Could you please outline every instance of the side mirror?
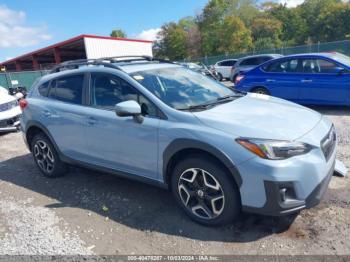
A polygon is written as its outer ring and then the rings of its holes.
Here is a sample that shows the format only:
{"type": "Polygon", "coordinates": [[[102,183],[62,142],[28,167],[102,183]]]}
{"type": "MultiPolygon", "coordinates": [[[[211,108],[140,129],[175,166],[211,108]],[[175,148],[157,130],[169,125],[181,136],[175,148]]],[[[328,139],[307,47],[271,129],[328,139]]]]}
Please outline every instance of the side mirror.
{"type": "Polygon", "coordinates": [[[126,117],[131,116],[135,118],[138,122],[142,122],[143,118],[141,114],[141,108],[139,104],[135,101],[133,100],[129,100],[116,104],[115,107],[115,111],[118,117],[126,117]]]}
{"type": "Polygon", "coordinates": [[[335,69],[335,73],[339,75],[340,75],[344,74],[348,72],[349,71],[344,68],[338,67],[335,69]]]}

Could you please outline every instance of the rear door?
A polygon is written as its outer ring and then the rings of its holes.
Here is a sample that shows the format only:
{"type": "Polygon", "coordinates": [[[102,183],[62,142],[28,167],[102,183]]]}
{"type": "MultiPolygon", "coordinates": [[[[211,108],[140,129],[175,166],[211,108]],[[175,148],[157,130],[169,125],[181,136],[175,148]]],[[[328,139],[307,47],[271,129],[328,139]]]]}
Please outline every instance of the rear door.
{"type": "Polygon", "coordinates": [[[302,60],[301,64],[302,68],[302,74],[300,80],[300,96],[299,98],[302,103],[319,104],[349,104],[350,92],[350,75],[348,70],[346,70],[340,65],[333,61],[322,58],[307,58],[302,60]]]}
{"type": "Polygon", "coordinates": [[[86,120],[88,116],[86,104],[86,96],[87,78],[85,74],[80,73],[78,74],[72,74],[57,78],[51,81],[49,90],[47,95],[48,99],[43,100],[43,107],[41,111],[42,122],[49,131],[60,150],[64,155],[79,160],[86,161],[86,149],[87,151],[85,136],[86,138],[86,120]]]}

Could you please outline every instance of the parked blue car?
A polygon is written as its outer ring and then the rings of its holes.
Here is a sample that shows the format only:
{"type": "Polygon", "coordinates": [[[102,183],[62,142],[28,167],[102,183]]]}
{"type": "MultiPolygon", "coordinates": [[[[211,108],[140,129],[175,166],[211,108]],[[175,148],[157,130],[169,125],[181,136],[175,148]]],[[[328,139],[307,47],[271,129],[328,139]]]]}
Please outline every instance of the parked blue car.
{"type": "Polygon", "coordinates": [[[350,105],[350,57],[335,52],[333,53],[320,53],[291,55],[269,61],[239,76],[236,81],[236,90],[251,92],[266,94],[293,101],[300,104],[335,105],[350,105]]]}

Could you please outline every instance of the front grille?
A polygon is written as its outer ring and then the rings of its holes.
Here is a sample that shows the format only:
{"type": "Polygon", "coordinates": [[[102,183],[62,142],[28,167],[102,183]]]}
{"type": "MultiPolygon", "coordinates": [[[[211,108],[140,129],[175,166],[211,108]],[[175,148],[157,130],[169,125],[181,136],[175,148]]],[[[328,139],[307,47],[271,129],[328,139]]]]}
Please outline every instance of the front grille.
{"type": "Polygon", "coordinates": [[[6,111],[11,109],[17,106],[18,103],[17,100],[13,100],[15,101],[7,102],[9,103],[0,104],[0,112],[6,111]]]}
{"type": "Polygon", "coordinates": [[[332,154],[335,148],[336,144],[336,134],[334,126],[332,126],[330,130],[327,134],[321,141],[321,148],[326,159],[328,161],[332,154]]]}

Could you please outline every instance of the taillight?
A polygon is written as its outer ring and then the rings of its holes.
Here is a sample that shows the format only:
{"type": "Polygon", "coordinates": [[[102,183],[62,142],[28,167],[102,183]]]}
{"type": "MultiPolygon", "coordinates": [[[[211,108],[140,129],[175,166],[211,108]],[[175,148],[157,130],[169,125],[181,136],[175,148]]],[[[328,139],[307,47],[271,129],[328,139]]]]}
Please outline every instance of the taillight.
{"type": "Polygon", "coordinates": [[[20,107],[22,111],[26,108],[28,104],[27,100],[23,99],[20,99],[19,104],[20,107]]]}
{"type": "Polygon", "coordinates": [[[236,78],[235,83],[236,85],[241,81],[244,79],[244,75],[238,75],[236,78]]]}

